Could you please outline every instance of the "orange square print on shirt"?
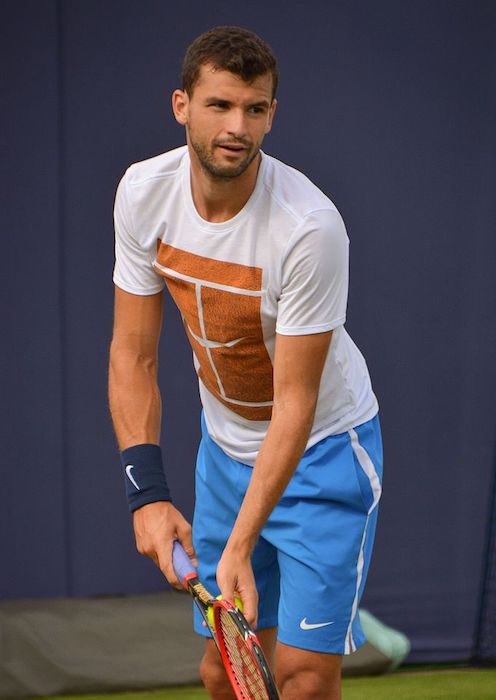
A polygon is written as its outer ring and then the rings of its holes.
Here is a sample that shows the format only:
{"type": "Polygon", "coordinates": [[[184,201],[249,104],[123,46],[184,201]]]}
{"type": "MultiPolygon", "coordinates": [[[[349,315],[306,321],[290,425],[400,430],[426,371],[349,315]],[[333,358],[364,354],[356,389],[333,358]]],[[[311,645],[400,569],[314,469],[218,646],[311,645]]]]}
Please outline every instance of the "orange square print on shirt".
{"type": "Polygon", "coordinates": [[[273,367],[264,342],[261,322],[262,272],[260,268],[211,259],[188,252],[158,241],[158,249],[154,267],[164,277],[168,288],[181,313],[186,332],[199,365],[199,377],[209,391],[228,408],[248,420],[270,420],[273,400],[273,367]]]}

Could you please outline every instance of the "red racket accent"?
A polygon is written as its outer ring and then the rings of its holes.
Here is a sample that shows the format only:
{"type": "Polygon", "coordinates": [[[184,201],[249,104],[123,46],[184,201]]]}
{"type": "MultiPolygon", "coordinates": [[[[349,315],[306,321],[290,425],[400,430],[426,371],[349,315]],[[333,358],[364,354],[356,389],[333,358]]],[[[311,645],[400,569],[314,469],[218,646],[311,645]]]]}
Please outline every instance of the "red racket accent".
{"type": "Polygon", "coordinates": [[[225,601],[216,601],[214,605],[214,618],[219,648],[225,667],[238,700],[276,700],[279,696],[273,684],[268,666],[256,635],[247,626],[235,607],[225,601]]]}
{"type": "Polygon", "coordinates": [[[229,601],[215,600],[198,579],[195,567],[180,543],[176,540],[173,545],[173,564],[177,577],[191,594],[207,625],[219,650],[231,684],[238,700],[279,700],[279,695],[258,639],[241,612],[229,601]],[[209,607],[213,608],[213,626],[208,613],[209,607]]]}

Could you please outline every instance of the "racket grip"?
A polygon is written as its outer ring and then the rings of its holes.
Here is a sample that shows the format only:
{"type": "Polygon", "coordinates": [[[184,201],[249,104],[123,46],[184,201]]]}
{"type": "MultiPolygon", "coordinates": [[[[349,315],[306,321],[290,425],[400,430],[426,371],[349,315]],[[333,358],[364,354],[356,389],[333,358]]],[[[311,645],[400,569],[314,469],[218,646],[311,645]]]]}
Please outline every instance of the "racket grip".
{"type": "Polygon", "coordinates": [[[192,574],[196,576],[197,572],[191,560],[182,546],[179,541],[175,540],[173,544],[172,557],[173,566],[176,574],[182,585],[187,589],[187,585],[185,581],[186,577],[192,574]]]}

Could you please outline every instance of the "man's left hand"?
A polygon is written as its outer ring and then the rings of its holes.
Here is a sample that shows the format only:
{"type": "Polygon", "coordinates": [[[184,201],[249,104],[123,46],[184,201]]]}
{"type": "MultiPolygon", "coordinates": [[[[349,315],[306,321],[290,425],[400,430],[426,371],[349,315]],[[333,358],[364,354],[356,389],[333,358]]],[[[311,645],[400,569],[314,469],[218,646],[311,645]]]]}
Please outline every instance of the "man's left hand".
{"type": "Polygon", "coordinates": [[[234,601],[235,596],[239,597],[243,604],[243,613],[250,625],[255,629],[258,621],[258,596],[251,561],[249,555],[243,555],[236,551],[231,549],[228,544],[225,549],[219,562],[217,569],[217,580],[221,593],[223,599],[234,601]]]}

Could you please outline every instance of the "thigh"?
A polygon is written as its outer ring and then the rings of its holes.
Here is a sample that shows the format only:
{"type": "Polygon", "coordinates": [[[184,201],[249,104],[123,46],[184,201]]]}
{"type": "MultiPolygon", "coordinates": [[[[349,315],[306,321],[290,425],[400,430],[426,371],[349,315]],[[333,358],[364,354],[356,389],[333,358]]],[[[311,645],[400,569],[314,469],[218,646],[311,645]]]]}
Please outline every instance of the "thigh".
{"type": "Polygon", "coordinates": [[[343,434],[327,438],[308,450],[301,462],[291,482],[263,531],[263,535],[277,547],[281,581],[278,640],[288,646],[319,653],[339,655],[354,652],[365,640],[358,618],[358,606],[365,582],[373,544],[382,470],[382,456],[378,448],[378,421],[343,434]]]}
{"type": "Polygon", "coordinates": [[[278,642],[276,649],[276,678],[279,689],[282,693],[284,698],[294,699],[309,698],[325,698],[329,700],[339,700],[341,696],[341,673],[342,659],[341,655],[327,654],[295,648],[278,642]]]}
{"type": "MultiPolygon", "coordinates": [[[[239,511],[252,472],[252,468],[228,457],[208,435],[203,423],[203,434],[197,458],[195,511],[193,522],[193,541],[199,564],[199,578],[212,595],[220,594],[216,579],[216,572],[218,563],[239,511]]],[[[279,601],[279,571],[276,549],[261,536],[253,553],[252,562],[259,598],[258,629],[262,629],[276,627],[279,601]]],[[[200,613],[195,609],[194,625],[197,632],[204,636],[209,636],[209,632],[203,623],[200,613]]]]}

